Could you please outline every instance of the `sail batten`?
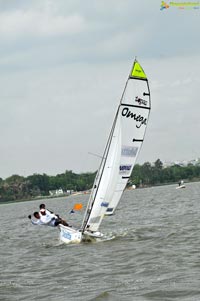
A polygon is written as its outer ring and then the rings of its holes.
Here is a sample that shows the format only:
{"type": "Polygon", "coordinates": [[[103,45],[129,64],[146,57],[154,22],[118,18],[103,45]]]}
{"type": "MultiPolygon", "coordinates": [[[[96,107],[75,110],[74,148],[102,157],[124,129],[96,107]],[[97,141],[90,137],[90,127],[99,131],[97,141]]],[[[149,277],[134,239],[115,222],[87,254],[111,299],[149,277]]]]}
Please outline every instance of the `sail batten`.
{"type": "Polygon", "coordinates": [[[106,146],[100,167],[97,173],[82,226],[82,232],[87,231],[98,231],[100,225],[105,214],[113,214],[118,204],[129,179],[143,142],[151,106],[150,99],[150,92],[147,78],[145,73],[140,64],[135,60],[123,92],[122,95],[106,146]]]}
{"type": "Polygon", "coordinates": [[[130,107],[141,108],[149,110],[152,108],[148,107],[135,105],[124,103],[122,103],[121,106],[126,106],[130,107]]]}

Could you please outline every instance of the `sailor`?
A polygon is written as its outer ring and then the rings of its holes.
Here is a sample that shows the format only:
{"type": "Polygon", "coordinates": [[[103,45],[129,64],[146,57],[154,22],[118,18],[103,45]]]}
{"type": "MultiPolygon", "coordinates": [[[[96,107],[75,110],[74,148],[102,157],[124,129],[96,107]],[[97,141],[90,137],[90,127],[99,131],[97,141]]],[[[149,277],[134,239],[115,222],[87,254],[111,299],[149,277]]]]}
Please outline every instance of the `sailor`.
{"type": "Polygon", "coordinates": [[[63,224],[64,226],[68,226],[70,225],[57,214],[55,214],[51,211],[47,209],[46,208],[45,204],[41,204],[40,207],[40,214],[41,220],[45,222],[50,220],[54,218],[57,222],[58,223],[59,221],[59,224],[63,224]]]}
{"type": "Polygon", "coordinates": [[[52,214],[53,214],[58,217],[60,216],[56,214],[55,214],[51,211],[47,209],[46,210],[46,205],[44,204],[40,204],[39,209],[40,207],[40,213],[44,212],[45,211],[47,215],[52,214]]]}
{"type": "Polygon", "coordinates": [[[41,207],[39,212],[41,219],[43,217],[48,219],[49,218],[53,218],[53,217],[57,219],[60,217],[47,209],[43,208],[42,209],[41,207]]]}
{"type": "Polygon", "coordinates": [[[33,220],[30,215],[27,217],[31,220],[32,224],[37,225],[45,225],[55,227],[57,226],[62,222],[60,221],[54,217],[46,216],[41,216],[39,212],[34,212],[34,214],[33,214],[36,219],[37,220],[33,220]]]}

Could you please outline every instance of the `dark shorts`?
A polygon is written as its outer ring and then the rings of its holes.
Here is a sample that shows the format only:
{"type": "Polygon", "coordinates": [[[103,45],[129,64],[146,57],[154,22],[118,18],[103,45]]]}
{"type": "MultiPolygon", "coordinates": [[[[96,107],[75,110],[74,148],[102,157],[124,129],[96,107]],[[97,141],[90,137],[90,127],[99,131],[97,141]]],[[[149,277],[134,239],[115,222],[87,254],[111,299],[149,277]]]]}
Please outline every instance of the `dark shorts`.
{"type": "Polygon", "coordinates": [[[55,227],[59,225],[60,224],[60,220],[56,218],[52,218],[52,221],[55,227]]]}

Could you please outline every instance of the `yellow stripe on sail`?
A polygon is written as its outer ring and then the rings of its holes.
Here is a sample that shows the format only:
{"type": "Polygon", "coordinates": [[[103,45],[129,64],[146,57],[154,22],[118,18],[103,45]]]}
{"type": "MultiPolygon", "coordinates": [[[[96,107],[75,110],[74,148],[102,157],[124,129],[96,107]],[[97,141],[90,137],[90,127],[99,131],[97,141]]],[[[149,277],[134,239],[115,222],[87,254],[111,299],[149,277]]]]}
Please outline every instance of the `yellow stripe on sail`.
{"type": "Polygon", "coordinates": [[[140,65],[137,61],[135,61],[133,67],[132,72],[131,70],[131,75],[129,76],[134,77],[135,77],[143,79],[147,79],[146,75],[144,71],[140,65]]]}

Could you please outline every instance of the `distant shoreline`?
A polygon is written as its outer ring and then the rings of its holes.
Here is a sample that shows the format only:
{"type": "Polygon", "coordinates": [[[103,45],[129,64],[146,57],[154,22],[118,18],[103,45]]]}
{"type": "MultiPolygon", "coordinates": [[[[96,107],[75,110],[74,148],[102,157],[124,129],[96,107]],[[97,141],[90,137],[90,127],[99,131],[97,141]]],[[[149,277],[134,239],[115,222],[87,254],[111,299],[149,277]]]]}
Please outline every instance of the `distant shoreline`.
{"type": "Polygon", "coordinates": [[[39,200],[48,199],[52,199],[68,197],[73,196],[89,194],[89,192],[77,192],[70,194],[66,194],[54,196],[44,196],[28,199],[17,200],[5,201],[1,201],[0,204],[1,205],[16,203],[26,202],[39,200]]]}
{"type": "MultiPolygon", "coordinates": [[[[79,192],[75,192],[71,194],[66,194],[50,196],[49,195],[45,196],[38,196],[34,198],[28,199],[15,200],[7,201],[1,201],[0,204],[1,205],[16,203],[26,202],[40,200],[47,199],[51,199],[67,197],[72,196],[83,195],[90,194],[90,191],[81,191],[79,192]]],[[[124,190],[134,190],[143,189],[147,188],[164,186],[177,185],[178,188],[178,183],[176,182],[173,183],[166,183],[151,185],[142,185],[139,187],[134,188],[128,187],[124,190]]],[[[200,182],[200,180],[194,180],[192,181],[184,181],[184,184],[195,183],[196,183],[200,182]]]]}

